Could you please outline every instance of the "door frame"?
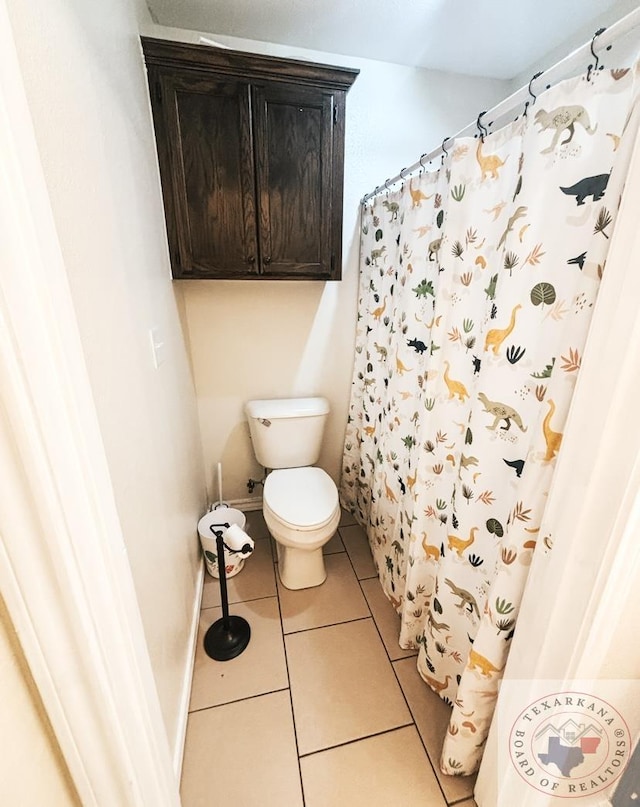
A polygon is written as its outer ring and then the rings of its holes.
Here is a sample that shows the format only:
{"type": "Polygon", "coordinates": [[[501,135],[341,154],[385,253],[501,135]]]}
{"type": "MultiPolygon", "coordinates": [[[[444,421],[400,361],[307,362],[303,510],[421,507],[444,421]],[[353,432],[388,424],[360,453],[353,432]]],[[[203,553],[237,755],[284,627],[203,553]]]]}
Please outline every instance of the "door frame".
{"type": "Polygon", "coordinates": [[[0,301],[0,590],[82,805],[178,807],[179,794],[118,514],[66,273],[37,146],[5,0],[0,0],[0,301]]]}

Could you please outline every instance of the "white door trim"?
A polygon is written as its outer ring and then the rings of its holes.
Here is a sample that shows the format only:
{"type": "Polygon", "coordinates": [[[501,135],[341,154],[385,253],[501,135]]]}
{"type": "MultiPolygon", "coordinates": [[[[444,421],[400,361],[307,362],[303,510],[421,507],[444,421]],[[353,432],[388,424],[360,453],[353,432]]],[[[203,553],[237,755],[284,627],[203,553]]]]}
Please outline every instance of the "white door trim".
{"type": "Polygon", "coordinates": [[[178,807],[179,795],[117,511],[71,298],[22,81],[5,0],[0,3],[0,303],[0,588],[82,805],[178,807]]]}

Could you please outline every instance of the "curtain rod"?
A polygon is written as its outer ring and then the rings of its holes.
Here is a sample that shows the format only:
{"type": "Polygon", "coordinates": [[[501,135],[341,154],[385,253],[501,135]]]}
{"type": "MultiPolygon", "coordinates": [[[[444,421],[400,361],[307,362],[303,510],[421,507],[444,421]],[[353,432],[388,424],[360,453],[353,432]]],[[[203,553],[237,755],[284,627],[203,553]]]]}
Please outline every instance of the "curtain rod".
{"type": "Polygon", "coordinates": [[[440,146],[428,153],[422,154],[419,160],[410,166],[402,169],[398,174],[362,197],[361,204],[365,202],[417,170],[426,168],[425,163],[445,153],[444,145],[448,142],[484,128],[483,136],[488,133],[486,127],[480,123],[480,118],[488,114],[494,121],[512,111],[532,98],[534,103],[536,96],[532,91],[532,84],[544,77],[546,89],[555,81],[560,80],[571,69],[591,54],[596,60],[595,67],[590,64],[589,69],[597,69],[598,57],[595,51],[608,50],[615,41],[640,25],[640,7],[622,18],[608,28],[599,29],[591,39],[545,71],[534,74],[530,82],[487,111],[481,112],[476,121],[470,123],[451,137],[446,137],[440,146]]]}

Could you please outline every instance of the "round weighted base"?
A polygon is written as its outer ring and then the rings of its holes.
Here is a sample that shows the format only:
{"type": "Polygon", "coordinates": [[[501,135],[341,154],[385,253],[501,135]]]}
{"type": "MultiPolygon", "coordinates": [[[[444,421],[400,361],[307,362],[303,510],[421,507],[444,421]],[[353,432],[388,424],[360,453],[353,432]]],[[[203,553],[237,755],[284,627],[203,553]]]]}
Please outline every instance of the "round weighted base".
{"type": "Polygon", "coordinates": [[[211,659],[222,661],[233,659],[242,653],[249,643],[251,632],[249,623],[243,618],[239,616],[229,616],[226,621],[224,617],[212,624],[205,634],[204,643],[205,652],[211,659]],[[227,621],[227,627],[224,626],[227,621]]]}

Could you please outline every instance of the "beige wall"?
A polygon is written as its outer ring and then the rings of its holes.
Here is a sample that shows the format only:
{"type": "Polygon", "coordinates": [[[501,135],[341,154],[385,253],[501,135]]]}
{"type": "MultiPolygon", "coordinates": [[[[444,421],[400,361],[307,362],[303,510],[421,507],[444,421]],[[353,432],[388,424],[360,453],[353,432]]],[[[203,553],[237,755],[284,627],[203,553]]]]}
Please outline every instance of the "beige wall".
{"type": "MultiPolygon", "coordinates": [[[[396,65],[213,35],[213,39],[234,48],[355,67],[362,71],[347,96],[344,214],[343,277],[342,282],[220,281],[183,281],[185,301],[209,492],[216,499],[214,466],[222,460],[225,499],[246,498],[248,477],[260,478],[261,470],[253,458],[243,411],[244,402],[252,398],[322,394],[330,400],[332,411],[320,463],[336,480],[339,476],[350,389],[355,333],[358,275],[358,244],[357,225],[360,198],[373,187],[411,163],[475,118],[478,112],[503,98],[508,83],[410,68],[396,65]]],[[[162,38],[197,42],[197,33],[148,25],[143,32],[162,38]]]]}
{"type": "Polygon", "coordinates": [[[174,746],[179,732],[185,675],[190,663],[189,632],[193,613],[199,557],[196,524],[205,500],[195,398],[173,285],[170,276],[149,105],[134,3],[127,0],[94,3],[83,0],[8,0],[8,6],[41,158],[72,294],[119,513],[169,741],[174,746]],[[153,366],[148,330],[156,326],[166,346],[166,362],[156,371],[153,366]]]}
{"type": "Polygon", "coordinates": [[[3,600],[0,597],[0,679],[2,687],[2,714],[0,721],[0,804],[26,807],[79,807],[80,803],[78,799],[29,672],[3,600]]]}

